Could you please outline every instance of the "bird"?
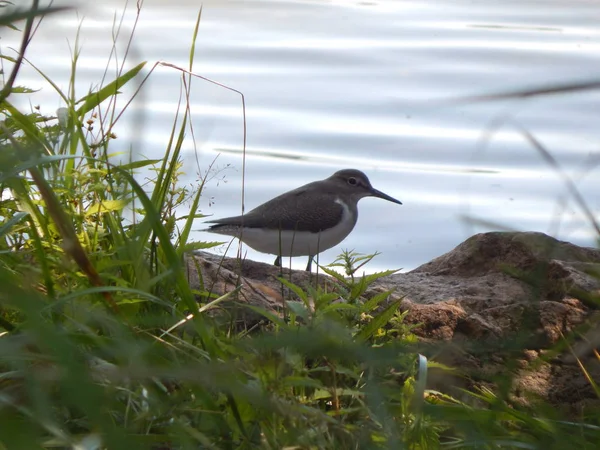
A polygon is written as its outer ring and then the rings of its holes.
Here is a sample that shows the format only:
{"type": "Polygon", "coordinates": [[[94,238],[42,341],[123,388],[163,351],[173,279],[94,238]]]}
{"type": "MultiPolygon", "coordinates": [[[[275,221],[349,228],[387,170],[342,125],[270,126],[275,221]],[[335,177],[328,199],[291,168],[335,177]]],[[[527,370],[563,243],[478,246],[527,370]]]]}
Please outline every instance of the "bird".
{"type": "Polygon", "coordinates": [[[358,201],[365,197],[376,197],[401,205],[400,201],[374,188],[365,173],[356,169],[344,169],[336,172],[328,178],[310,183],[280,195],[262,204],[245,214],[237,216],[207,221],[211,226],[203,231],[235,237],[259,252],[276,255],[274,265],[281,266],[281,257],[309,256],[306,271],[310,272],[313,260],[316,255],[339,244],[350,234],[358,220],[358,201]]]}

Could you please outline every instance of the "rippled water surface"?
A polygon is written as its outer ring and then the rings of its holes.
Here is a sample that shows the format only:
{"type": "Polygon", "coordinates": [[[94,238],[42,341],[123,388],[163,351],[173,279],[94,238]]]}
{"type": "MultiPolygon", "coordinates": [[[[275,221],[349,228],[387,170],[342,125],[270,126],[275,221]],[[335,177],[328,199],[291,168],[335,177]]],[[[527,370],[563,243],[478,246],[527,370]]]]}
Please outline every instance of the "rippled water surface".
{"type": "MultiPolygon", "coordinates": [[[[600,78],[600,4],[592,1],[360,1],[204,1],[193,71],[241,91],[246,98],[247,140],[245,163],[245,211],[280,193],[348,167],[364,169],[375,187],[403,201],[402,206],[371,198],[361,200],[359,223],[343,244],[320,255],[323,263],[331,262],[343,247],[365,252],[382,251],[371,268],[413,268],[453,248],[472,233],[492,229],[538,230],[585,245],[594,245],[592,228],[567,193],[561,178],[523,136],[521,126],[535,136],[551,153],[566,174],[573,178],[596,216],[600,208],[600,175],[596,166],[600,157],[600,90],[542,96],[525,100],[475,101],[464,98],[600,78]],[[485,221],[477,224],[464,220],[465,216],[485,221]]],[[[214,167],[219,170],[208,184],[201,210],[218,218],[241,213],[243,128],[240,95],[195,79],[190,96],[194,135],[188,134],[185,146],[186,183],[195,183],[217,157],[214,167]]],[[[44,21],[27,56],[63,88],[67,88],[70,69],[69,45],[74,46],[76,30],[83,18],[78,80],[81,95],[100,82],[109,54],[114,11],[121,15],[125,2],[112,1],[102,4],[84,3],[78,17],[72,12],[44,21]]],[[[146,0],[140,16],[130,53],[131,63],[144,60],[188,67],[191,38],[201,2],[146,0]]],[[[180,73],[162,66],[153,73],[143,89],[143,96],[128,112],[144,122],[142,128],[126,115],[118,128],[114,151],[132,149],[137,155],[162,156],[168,140],[181,89],[180,73]]],[[[34,100],[49,112],[62,105],[58,96],[30,69],[24,70],[19,84],[43,88],[34,100]]],[[[123,54],[135,15],[133,2],[125,15],[122,36],[118,40],[118,55],[123,54]]],[[[248,250],[247,257],[270,262],[273,257],[248,250]]],[[[197,231],[193,239],[215,240],[216,236],[197,231]]],[[[297,257],[293,267],[303,268],[306,259],[297,257]]],[[[233,245],[228,254],[234,255],[238,245],[233,245]]]]}

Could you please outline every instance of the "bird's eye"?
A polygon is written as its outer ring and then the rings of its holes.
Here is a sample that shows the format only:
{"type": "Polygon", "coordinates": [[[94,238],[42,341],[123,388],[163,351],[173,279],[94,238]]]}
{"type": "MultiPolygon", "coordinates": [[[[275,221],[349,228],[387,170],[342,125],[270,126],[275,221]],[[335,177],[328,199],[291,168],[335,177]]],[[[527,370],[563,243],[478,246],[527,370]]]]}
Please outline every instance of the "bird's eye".
{"type": "Polygon", "coordinates": [[[349,185],[354,186],[356,186],[358,183],[357,179],[353,177],[349,177],[347,181],[349,185]]]}

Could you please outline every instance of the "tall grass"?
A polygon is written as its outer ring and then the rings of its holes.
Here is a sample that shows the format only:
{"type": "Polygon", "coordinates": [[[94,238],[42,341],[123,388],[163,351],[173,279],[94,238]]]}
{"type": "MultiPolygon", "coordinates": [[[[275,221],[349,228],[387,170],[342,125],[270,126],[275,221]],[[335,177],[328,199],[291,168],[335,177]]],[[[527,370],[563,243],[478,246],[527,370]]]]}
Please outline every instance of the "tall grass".
{"type": "MultiPolygon", "coordinates": [[[[534,448],[570,445],[588,449],[600,441],[600,429],[591,423],[552,420],[513,408],[504,397],[490,391],[469,392],[473,402],[462,402],[443,394],[425,390],[428,349],[420,345],[398,309],[400,301],[387,302],[391,292],[383,292],[365,302],[362,297],[370,283],[394,271],[358,277],[357,270],[372,257],[347,253],[327,272],[340,282],[335,290],[318,287],[305,289],[280,279],[292,292],[284,318],[253,306],[267,321],[251,333],[236,328],[222,308],[206,314],[206,305],[216,305],[224,299],[190,288],[184,267],[184,254],[211,244],[188,242],[193,219],[197,218],[202,185],[193,193],[179,186],[181,151],[189,121],[189,91],[199,17],[192,38],[189,69],[163,64],[181,72],[184,94],[162,159],[119,162],[110,157],[115,136],[115,124],[128,109],[117,110],[116,93],[138,81],[146,66],[142,62],[127,70],[123,60],[113,78],[94,91],[77,98],[74,88],[62,93],[47,76],[65,105],[54,118],[45,116],[42,109],[23,112],[12,99],[29,92],[18,86],[18,64],[14,65],[0,96],[0,192],[0,348],[0,449],[62,448],[106,449],[164,448],[333,448],[534,448]],[[151,187],[140,185],[135,172],[142,168],[155,170],[151,187]],[[175,216],[176,206],[190,199],[190,212],[183,218],[175,216]],[[342,267],[349,279],[334,270],[342,267]]],[[[34,8],[2,18],[1,25],[25,20],[23,46],[14,62],[22,62],[36,20],[52,11],[34,8]]],[[[73,78],[79,52],[76,48],[73,58],[73,78]]],[[[133,91],[139,92],[152,69],[133,91]]]]}

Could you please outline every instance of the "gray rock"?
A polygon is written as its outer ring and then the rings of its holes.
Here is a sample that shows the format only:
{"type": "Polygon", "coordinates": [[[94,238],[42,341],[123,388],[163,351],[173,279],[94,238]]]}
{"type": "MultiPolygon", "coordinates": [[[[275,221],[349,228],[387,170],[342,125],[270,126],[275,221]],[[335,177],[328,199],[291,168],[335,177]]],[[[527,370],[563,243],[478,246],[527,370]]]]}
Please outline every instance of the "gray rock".
{"type": "MultiPolygon", "coordinates": [[[[584,407],[600,406],[600,401],[579,366],[578,358],[595,381],[600,380],[600,362],[592,352],[600,343],[600,312],[595,311],[600,304],[600,250],[581,247],[557,240],[542,233],[492,232],[472,236],[453,250],[407,273],[393,275],[375,282],[365,293],[366,299],[386,290],[395,289],[388,302],[402,298],[401,309],[408,312],[405,320],[410,324],[421,324],[412,331],[429,345],[434,359],[463,370],[462,377],[435,372],[431,377],[431,387],[452,392],[451,386],[483,385],[497,381],[510,372],[513,376],[513,401],[527,405],[539,398],[566,409],[572,414],[579,414],[584,407]],[[570,352],[564,339],[566,335],[577,336],[570,352]]],[[[282,313],[283,299],[289,299],[291,294],[276,278],[282,276],[303,287],[336,283],[331,277],[284,269],[261,263],[224,258],[204,253],[187,258],[192,288],[201,290],[195,265],[201,270],[205,289],[219,295],[241,286],[237,301],[262,307],[276,314],[282,313]]],[[[251,322],[261,317],[248,314],[243,320],[251,322]]]]}

